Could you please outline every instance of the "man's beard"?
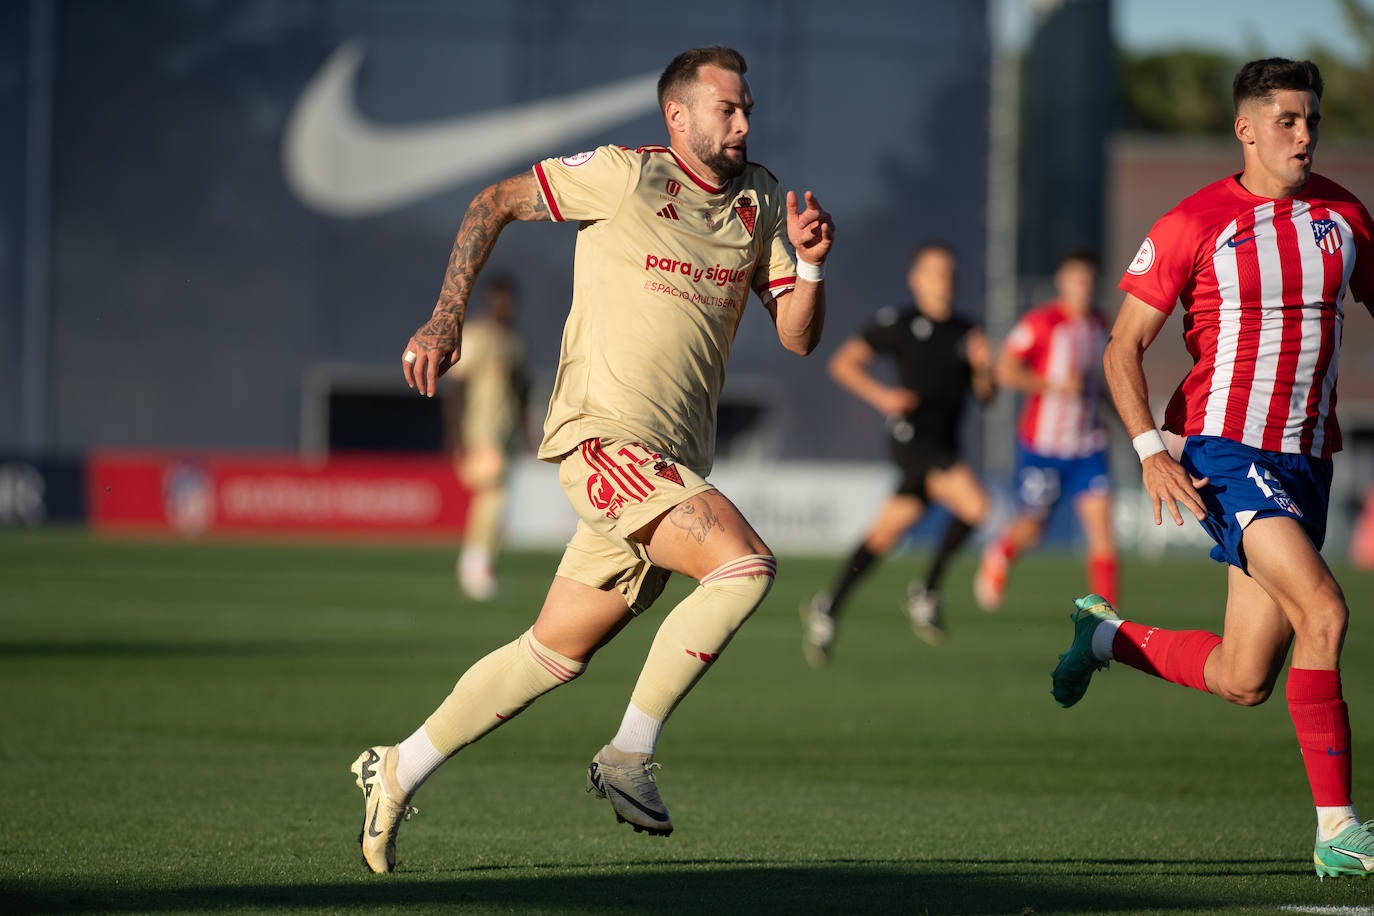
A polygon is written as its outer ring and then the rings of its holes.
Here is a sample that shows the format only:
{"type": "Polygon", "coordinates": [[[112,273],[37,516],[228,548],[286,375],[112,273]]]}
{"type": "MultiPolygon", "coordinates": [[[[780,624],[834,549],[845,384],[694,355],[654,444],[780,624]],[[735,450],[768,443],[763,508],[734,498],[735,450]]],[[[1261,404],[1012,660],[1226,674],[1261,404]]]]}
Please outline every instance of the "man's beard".
{"type": "Polygon", "coordinates": [[[741,158],[737,161],[729,156],[724,149],[711,148],[708,141],[698,139],[694,144],[694,152],[699,160],[723,180],[732,179],[742,173],[747,163],[747,150],[744,146],[738,148],[741,158]]]}

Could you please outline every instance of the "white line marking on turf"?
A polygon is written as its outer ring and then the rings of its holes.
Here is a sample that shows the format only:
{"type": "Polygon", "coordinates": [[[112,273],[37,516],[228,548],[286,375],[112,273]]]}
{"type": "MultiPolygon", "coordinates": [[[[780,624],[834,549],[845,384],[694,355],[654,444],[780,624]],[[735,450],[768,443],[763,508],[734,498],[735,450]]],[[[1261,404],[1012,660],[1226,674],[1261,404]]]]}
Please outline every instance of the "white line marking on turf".
{"type": "Polygon", "coordinates": [[[1339,906],[1321,905],[1285,905],[1278,908],[1287,912],[1310,914],[1322,914],[1322,916],[1374,916],[1374,907],[1339,906]]]}

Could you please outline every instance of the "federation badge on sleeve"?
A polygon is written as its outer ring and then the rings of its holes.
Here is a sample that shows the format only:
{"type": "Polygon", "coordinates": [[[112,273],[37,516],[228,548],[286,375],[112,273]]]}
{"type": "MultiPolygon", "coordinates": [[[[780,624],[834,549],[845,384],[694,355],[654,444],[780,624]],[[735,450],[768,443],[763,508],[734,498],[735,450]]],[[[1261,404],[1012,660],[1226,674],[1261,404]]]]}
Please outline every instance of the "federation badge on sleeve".
{"type": "Polygon", "coordinates": [[[1134,275],[1143,275],[1149,271],[1155,260],[1155,247],[1151,239],[1147,237],[1142,244],[1135,257],[1127,268],[1128,273],[1134,275]]]}

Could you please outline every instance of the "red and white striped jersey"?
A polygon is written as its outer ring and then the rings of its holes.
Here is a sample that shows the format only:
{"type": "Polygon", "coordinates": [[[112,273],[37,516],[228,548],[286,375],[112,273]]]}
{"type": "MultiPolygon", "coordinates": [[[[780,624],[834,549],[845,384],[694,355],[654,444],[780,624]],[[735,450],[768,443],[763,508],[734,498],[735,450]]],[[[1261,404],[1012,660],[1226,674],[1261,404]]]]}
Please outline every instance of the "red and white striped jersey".
{"type": "Polygon", "coordinates": [[[1328,457],[1342,447],[1335,409],[1344,297],[1347,287],[1359,302],[1374,303],[1374,247],[1370,214],[1351,193],[1328,179],[1313,173],[1299,195],[1273,200],[1248,193],[1236,175],[1207,186],[1180,203],[1155,224],[1122,279],[1120,288],[1168,315],[1180,301],[1184,308],[1184,339],[1195,363],[1166,408],[1165,428],[1181,435],[1214,435],[1270,451],[1328,457]]]}
{"type": "Polygon", "coordinates": [[[1101,359],[1107,336],[1106,322],[1096,310],[1082,317],[1074,314],[1056,300],[1030,309],[1014,326],[1002,346],[1053,388],[1076,379],[1082,382],[1076,394],[1051,391],[1026,394],[1016,430],[1021,445],[1037,454],[1058,458],[1079,458],[1105,449],[1108,437],[1098,407],[1101,394],[1101,359]]]}

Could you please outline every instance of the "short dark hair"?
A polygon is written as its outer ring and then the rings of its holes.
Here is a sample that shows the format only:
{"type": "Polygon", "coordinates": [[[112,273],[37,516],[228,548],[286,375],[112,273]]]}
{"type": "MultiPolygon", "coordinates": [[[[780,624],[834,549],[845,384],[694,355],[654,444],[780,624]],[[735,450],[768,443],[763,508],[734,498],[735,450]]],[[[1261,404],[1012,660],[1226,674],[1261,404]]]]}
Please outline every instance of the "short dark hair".
{"type": "Polygon", "coordinates": [[[700,67],[713,66],[742,75],[747,72],[747,64],[740,51],[724,46],[711,46],[684,51],[672,60],[660,76],[657,86],[658,102],[661,110],[669,98],[679,97],[685,89],[696,81],[700,67]]]}
{"type": "Polygon", "coordinates": [[[1269,100],[1277,90],[1312,91],[1320,101],[1323,92],[1324,84],[1318,65],[1309,60],[1297,61],[1284,58],[1267,58],[1249,62],[1240,69],[1233,82],[1233,105],[1237,115],[1243,103],[1253,100],[1269,100]]]}
{"type": "Polygon", "coordinates": [[[957,260],[953,247],[948,243],[941,240],[934,240],[924,242],[917,246],[910,259],[909,266],[914,267],[926,254],[934,252],[942,253],[957,260]]]}
{"type": "Polygon", "coordinates": [[[1083,263],[1095,271],[1099,268],[1100,262],[1098,254],[1094,249],[1086,247],[1076,247],[1063,252],[1058,259],[1055,266],[1055,271],[1069,263],[1083,263]]]}

